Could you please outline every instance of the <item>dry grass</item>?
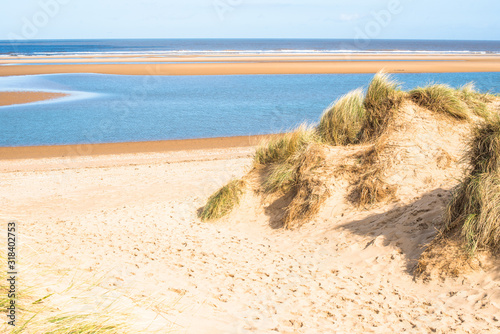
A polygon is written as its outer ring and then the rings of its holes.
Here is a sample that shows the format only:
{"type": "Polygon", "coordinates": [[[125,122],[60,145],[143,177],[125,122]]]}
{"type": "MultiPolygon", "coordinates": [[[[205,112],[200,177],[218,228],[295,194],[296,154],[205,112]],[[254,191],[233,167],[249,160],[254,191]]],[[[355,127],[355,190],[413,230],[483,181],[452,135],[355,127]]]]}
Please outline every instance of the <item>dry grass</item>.
{"type": "Polygon", "coordinates": [[[303,124],[293,131],[285,134],[279,138],[273,139],[265,143],[258,147],[254,156],[254,161],[255,165],[264,165],[283,162],[301,150],[310,143],[318,140],[318,139],[315,129],[307,125],[303,124]]]}
{"type": "Polygon", "coordinates": [[[468,108],[465,102],[464,102],[456,95],[456,90],[446,85],[440,84],[434,84],[424,87],[419,87],[414,89],[409,92],[409,98],[415,103],[426,109],[461,120],[468,120],[470,117],[468,108]]]}
{"type": "Polygon", "coordinates": [[[443,281],[449,277],[457,277],[465,273],[473,271],[479,268],[480,266],[477,260],[464,254],[460,235],[456,233],[452,235],[446,235],[439,233],[427,247],[420,257],[418,261],[414,272],[415,276],[426,281],[438,279],[443,281]]]}
{"type": "MultiPolygon", "coordinates": [[[[70,304],[59,302],[55,303],[51,300],[59,293],[46,294],[45,289],[38,287],[26,287],[24,281],[17,281],[16,286],[16,326],[7,325],[6,308],[10,303],[7,293],[8,288],[6,271],[0,271],[0,305],[2,309],[3,323],[0,327],[0,332],[14,334],[24,333],[65,334],[73,333],[84,334],[122,334],[135,332],[127,322],[123,315],[123,311],[112,305],[99,305],[100,310],[94,310],[90,308],[91,312],[65,312],[64,309],[73,307],[75,302],[80,299],[73,297],[70,304]],[[40,295],[42,290],[45,294],[40,295]]],[[[88,290],[87,283],[77,281],[61,293],[73,293],[78,289],[88,290]]],[[[25,265],[25,275],[34,275],[31,265],[25,265]]],[[[4,260],[4,256],[0,256],[0,260],[4,260]]],[[[78,296],[81,291],[76,294],[78,296]]]]}
{"type": "Polygon", "coordinates": [[[363,125],[362,141],[371,141],[375,139],[383,133],[393,116],[404,100],[406,94],[399,89],[399,84],[390,78],[390,76],[382,72],[378,72],[374,77],[368,87],[364,101],[364,107],[366,111],[365,121],[363,125]]]}
{"type": "Polygon", "coordinates": [[[319,134],[323,141],[332,145],[341,145],[354,144],[359,142],[362,128],[365,120],[366,114],[363,104],[363,93],[361,89],[357,89],[345,95],[339,99],[322,114],[318,128],[319,134]]]}
{"type": "Polygon", "coordinates": [[[350,195],[350,201],[360,207],[366,207],[378,203],[390,201],[395,199],[396,190],[396,186],[390,185],[383,180],[381,168],[374,168],[374,169],[360,176],[360,177],[350,195]]]}
{"type": "Polygon", "coordinates": [[[328,189],[318,169],[325,159],[324,149],[321,145],[315,144],[310,144],[295,160],[295,164],[296,168],[294,186],[291,190],[293,193],[293,198],[287,209],[284,219],[284,228],[290,228],[299,226],[306,221],[318,213],[322,205],[329,195],[328,189]]]}
{"type": "Polygon", "coordinates": [[[445,219],[447,232],[452,233],[456,228],[460,230],[467,249],[472,256],[478,248],[486,248],[497,254],[500,250],[500,149],[500,117],[497,116],[476,127],[473,133],[466,156],[470,163],[470,172],[463,182],[458,186],[450,203],[447,208],[445,219]]]}
{"type": "Polygon", "coordinates": [[[228,184],[224,186],[215,193],[208,199],[207,203],[201,212],[199,216],[202,221],[208,221],[218,219],[228,214],[239,204],[241,196],[242,196],[245,183],[243,180],[231,180],[228,184]]]}
{"type": "Polygon", "coordinates": [[[397,187],[392,185],[388,185],[384,180],[383,173],[385,167],[380,158],[380,154],[385,147],[385,137],[379,139],[371,148],[356,156],[357,164],[348,168],[348,174],[353,184],[353,188],[349,195],[349,200],[355,205],[359,207],[364,207],[373,205],[377,203],[390,201],[395,199],[397,187]]]}

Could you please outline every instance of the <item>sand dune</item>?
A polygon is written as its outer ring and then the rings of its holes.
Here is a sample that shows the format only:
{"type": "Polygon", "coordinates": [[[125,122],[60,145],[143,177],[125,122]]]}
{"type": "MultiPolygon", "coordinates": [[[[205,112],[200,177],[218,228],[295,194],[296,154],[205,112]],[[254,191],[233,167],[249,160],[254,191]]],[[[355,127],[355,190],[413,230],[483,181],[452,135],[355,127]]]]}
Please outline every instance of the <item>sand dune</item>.
{"type": "MultiPolygon", "coordinates": [[[[500,331],[500,271],[497,266],[486,267],[472,274],[428,282],[414,279],[412,272],[425,243],[433,238],[440,223],[442,211],[464,166],[457,162],[462,150],[462,138],[468,127],[436,119],[416,106],[407,106],[399,127],[390,141],[393,156],[407,164],[397,162],[386,172],[393,176],[390,182],[400,185],[398,202],[366,209],[356,209],[347,202],[341,190],[346,181],[334,178],[330,186],[336,190],[313,221],[296,230],[275,229],[272,222],[279,208],[255,193],[247,191],[240,207],[229,216],[216,223],[200,223],[196,213],[210,194],[233,177],[240,177],[249,171],[253,147],[214,150],[15,160],[0,161],[2,174],[1,215],[2,220],[16,219],[20,222],[24,256],[35,263],[39,272],[63,273],[91,281],[101,277],[85,301],[75,298],[72,305],[79,309],[102,302],[107,291],[115,298],[128,301],[129,319],[141,332],[166,331],[186,333],[264,333],[276,331],[284,333],[361,332],[393,333],[406,331],[414,333],[441,332],[492,333],[500,331]],[[441,164],[438,154],[442,148],[450,158],[449,163],[441,164]]],[[[57,302],[64,293],[63,279],[51,284],[48,291],[56,294],[45,302],[57,302]]],[[[346,155],[333,147],[329,157],[332,165],[341,164],[346,155]]],[[[25,281],[35,285],[48,278],[32,275],[25,281]]]]}

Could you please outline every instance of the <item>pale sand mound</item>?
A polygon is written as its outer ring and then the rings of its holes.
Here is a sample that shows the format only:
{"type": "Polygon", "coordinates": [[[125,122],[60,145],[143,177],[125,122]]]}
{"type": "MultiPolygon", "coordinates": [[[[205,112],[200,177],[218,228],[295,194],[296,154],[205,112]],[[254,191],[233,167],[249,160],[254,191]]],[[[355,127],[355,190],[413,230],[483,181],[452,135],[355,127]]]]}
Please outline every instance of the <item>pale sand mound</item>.
{"type": "Polygon", "coordinates": [[[16,218],[20,223],[23,256],[37,264],[36,271],[50,275],[30,276],[26,281],[59,293],[44,302],[56,304],[69,293],[61,290],[67,282],[56,277],[78,277],[96,285],[94,292],[86,295],[88,300],[74,299],[75,309],[80,310],[90,305],[96,310],[108,291],[128,305],[131,322],[136,322],[142,333],[155,330],[194,333],[320,333],[337,332],[420,333],[435,332],[496,333],[500,331],[500,271],[497,263],[468,275],[424,282],[414,279],[413,270],[425,244],[432,240],[442,223],[441,215],[450,195],[450,189],[458,183],[463,167],[458,162],[468,127],[407,104],[393,125],[378,159],[384,163],[383,176],[388,185],[396,186],[395,201],[364,208],[351,203],[348,196],[354,187],[353,180],[340,169],[356,163],[357,156],[371,147],[326,148],[325,183],[331,193],[316,218],[294,230],[278,229],[284,198],[267,198],[247,190],[238,209],[217,223],[201,223],[195,215],[209,195],[233,178],[247,174],[251,165],[251,150],[243,149],[183,153],[183,158],[179,153],[16,161],[0,161],[2,188],[0,195],[2,220],[16,218]]]}

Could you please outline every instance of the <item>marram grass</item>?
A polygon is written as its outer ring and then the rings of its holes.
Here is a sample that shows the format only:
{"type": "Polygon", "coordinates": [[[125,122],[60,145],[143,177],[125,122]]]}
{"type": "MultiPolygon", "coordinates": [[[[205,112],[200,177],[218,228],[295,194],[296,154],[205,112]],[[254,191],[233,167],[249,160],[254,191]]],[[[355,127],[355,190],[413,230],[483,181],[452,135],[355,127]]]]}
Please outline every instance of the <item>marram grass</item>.
{"type": "Polygon", "coordinates": [[[297,166],[294,159],[289,158],[288,160],[282,163],[278,163],[271,165],[271,171],[265,179],[263,183],[264,191],[268,193],[273,193],[280,192],[285,193],[291,189],[296,183],[297,173],[297,166]]]}
{"type": "Polygon", "coordinates": [[[450,231],[459,228],[467,249],[471,255],[479,248],[487,248],[499,254],[500,251],[500,144],[500,117],[496,116],[477,126],[473,133],[466,156],[470,163],[470,173],[456,189],[453,197],[447,208],[445,217],[447,230],[450,231]]]}
{"type": "Polygon", "coordinates": [[[461,120],[467,120],[470,118],[469,111],[467,104],[458,97],[455,89],[443,84],[434,84],[424,87],[419,87],[414,89],[409,92],[409,97],[413,102],[422,107],[438,113],[452,117],[461,120]]]}
{"type": "Polygon", "coordinates": [[[322,114],[318,127],[318,133],[324,142],[333,145],[341,145],[354,144],[359,142],[362,127],[365,120],[366,114],[363,104],[363,93],[361,89],[357,89],[343,96],[339,99],[322,114]]]}
{"type": "Polygon", "coordinates": [[[329,191],[318,169],[326,158],[324,148],[321,144],[314,143],[307,146],[307,148],[293,160],[296,167],[294,185],[291,190],[293,197],[287,208],[283,223],[285,228],[291,228],[302,225],[306,221],[310,219],[319,212],[322,205],[329,195],[329,191]]]}
{"type": "Polygon", "coordinates": [[[224,186],[211,196],[208,200],[200,215],[201,221],[208,221],[218,219],[228,214],[239,204],[241,196],[242,196],[245,183],[243,180],[231,180],[228,184],[224,186]]]}
{"type": "Polygon", "coordinates": [[[365,122],[363,126],[363,140],[368,141],[372,140],[380,135],[386,128],[390,120],[399,108],[405,97],[405,93],[400,90],[398,82],[392,80],[388,74],[379,71],[374,77],[368,86],[364,102],[364,108],[366,112],[365,122]]]}
{"type": "Polygon", "coordinates": [[[307,144],[318,140],[315,129],[309,126],[303,124],[293,131],[285,134],[279,138],[273,139],[265,143],[258,147],[254,156],[254,163],[257,165],[265,165],[273,163],[283,162],[296,153],[304,148],[307,144]]]}
{"type": "Polygon", "coordinates": [[[471,111],[476,115],[482,117],[488,117],[488,109],[486,103],[488,100],[485,94],[480,93],[476,90],[473,82],[469,82],[456,90],[457,96],[466,104],[470,111],[471,111]]]}

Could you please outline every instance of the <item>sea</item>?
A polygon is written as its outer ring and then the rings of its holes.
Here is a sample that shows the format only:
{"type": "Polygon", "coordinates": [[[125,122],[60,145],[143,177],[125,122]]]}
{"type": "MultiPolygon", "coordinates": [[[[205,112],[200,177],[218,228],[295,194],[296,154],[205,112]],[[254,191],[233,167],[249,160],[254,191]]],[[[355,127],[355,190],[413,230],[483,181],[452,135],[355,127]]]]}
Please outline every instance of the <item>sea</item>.
{"type": "Polygon", "coordinates": [[[500,41],[434,40],[394,40],[372,39],[95,39],[93,40],[24,40],[0,41],[0,55],[76,55],[94,53],[109,53],[152,54],[156,53],[167,54],[198,54],[221,53],[234,54],[257,53],[329,53],[333,54],[346,53],[442,53],[450,54],[459,53],[484,54],[500,54],[500,41]]]}
{"type": "MultiPolygon", "coordinates": [[[[290,130],[302,123],[315,124],[325,109],[339,97],[358,87],[366,88],[373,74],[269,75],[185,76],[143,76],[88,74],[51,74],[8,77],[0,77],[0,91],[46,91],[69,93],[67,97],[54,100],[0,107],[0,146],[23,146],[122,142],[236,136],[276,133],[290,130]]],[[[38,56],[43,55],[81,55],[111,53],[205,54],[220,53],[237,54],[264,53],[400,53],[404,54],[443,53],[499,54],[500,41],[429,41],[373,40],[361,47],[357,40],[236,40],[232,39],[216,40],[171,40],[45,40],[12,42],[0,40],[0,55],[38,56]]],[[[455,88],[473,81],[478,91],[500,93],[500,72],[480,73],[440,73],[394,74],[393,78],[400,82],[403,90],[432,83],[445,83],[455,88]]]]}

